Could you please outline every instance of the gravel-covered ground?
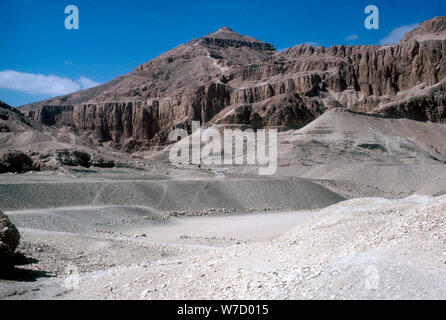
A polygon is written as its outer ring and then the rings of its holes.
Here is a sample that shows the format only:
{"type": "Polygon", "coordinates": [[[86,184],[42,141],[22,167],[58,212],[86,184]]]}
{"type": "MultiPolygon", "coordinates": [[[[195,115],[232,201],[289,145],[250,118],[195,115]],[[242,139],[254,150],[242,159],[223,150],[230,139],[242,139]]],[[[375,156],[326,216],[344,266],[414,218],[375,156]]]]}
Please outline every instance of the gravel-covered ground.
{"type": "Polygon", "coordinates": [[[220,214],[196,217],[176,217],[153,214],[140,208],[111,207],[24,211],[9,212],[10,219],[17,224],[22,234],[22,243],[19,250],[33,261],[20,267],[16,280],[1,281],[0,293],[2,298],[11,299],[53,298],[60,299],[318,299],[366,298],[371,299],[446,299],[446,197],[413,196],[402,200],[388,200],[381,198],[367,198],[344,201],[321,210],[282,212],[254,212],[246,214],[220,214]],[[44,219],[54,219],[50,226],[44,219]]]}

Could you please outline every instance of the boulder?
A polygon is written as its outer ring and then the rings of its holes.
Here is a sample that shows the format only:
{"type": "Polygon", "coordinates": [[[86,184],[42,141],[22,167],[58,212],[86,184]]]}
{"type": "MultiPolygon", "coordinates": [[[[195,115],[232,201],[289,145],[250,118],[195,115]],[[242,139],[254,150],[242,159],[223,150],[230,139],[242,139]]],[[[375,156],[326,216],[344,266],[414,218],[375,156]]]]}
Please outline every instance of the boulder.
{"type": "Polygon", "coordinates": [[[33,161],[28,155],[20,151],[10,150],[4,154],[0,159],[0,173],[10,172],[21,173],[26,171],[33,170],[33,161]]]}
{"type": "Polygon", "coordinates": [[[77,150],[73,150],[73,151],[66,149],[62,149],[64,150],[57,150],[56,152],[56,156],[57,162],[63,165],[70,166],[80,166],[88,168],[91,166],[91,155],[87,152],[77,150]]]}
{"type": "Polygon", "coordinates": [[[12,266],[14,261],[15,251],[18,245],[19,245],[20,237],[19,231],[17,229],[10,221],[7,216],[0,211],[0,269],[6,268],[12,266]]]}

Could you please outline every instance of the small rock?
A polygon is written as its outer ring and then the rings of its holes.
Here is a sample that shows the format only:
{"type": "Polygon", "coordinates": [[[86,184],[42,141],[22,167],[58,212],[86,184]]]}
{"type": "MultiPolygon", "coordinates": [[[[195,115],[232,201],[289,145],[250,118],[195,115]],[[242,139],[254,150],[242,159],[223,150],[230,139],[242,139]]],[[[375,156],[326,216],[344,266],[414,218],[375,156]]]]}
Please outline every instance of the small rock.
{"type": "Polygon", "coordinates": [[[151,290],[147,289],[145,290],[141,293],[141,295],[142,297],[147,295],[150,291],[151,290]]]}

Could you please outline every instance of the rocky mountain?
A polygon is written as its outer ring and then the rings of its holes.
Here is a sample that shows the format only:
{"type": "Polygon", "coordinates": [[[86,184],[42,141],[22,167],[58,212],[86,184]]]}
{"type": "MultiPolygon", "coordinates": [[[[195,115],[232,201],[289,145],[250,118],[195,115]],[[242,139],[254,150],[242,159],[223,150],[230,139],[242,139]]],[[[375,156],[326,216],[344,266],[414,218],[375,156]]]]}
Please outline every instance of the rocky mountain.
{"type": "Polygon", "coordinates": [[[444,39],[446,36],[446,20],[444,16],[440,16],[424,22],[417,27],[413,30],[407,33],[402,40],[403,42],[411,40],[419,40],[424,41],[422,40],[437,39],[444,39]]]}
{"type": "Polygon", "coordinates": [[[8,105],[2,101],[0,101],[0,133],[23,131],[30,130],[34,128],[39,127],[39,125],[28,120],[19,110],[8,105]]]}
{"type": "Polygon", "coordinates": [[[167,137],[172,128],[179,127],[190,129],[191,121],[198,120],[204,125],[219,124],[241,124],[256,127],[270,127],[299,128],[315,119],[326,110],[334,107],[398,118],[402,117],[422,121],[446,122],[446,17],[437,17],[419,25],[416,29],[408,33],[399,44],[383,46],[333,46],[328,48],[299,45],[284,51],[276,51],[272,45],[237,33],[224,26],[215,32],[181,45],[148,62],[136,67],[133,71],[100,86],[71,94],[20,107],[20,111],[37,122],[56,127],[67,126],[77,133],[88,134],[97,142],[111,142],[111,146],[128,151],[143,150],[148,147],[167,143],[167,137]]]}

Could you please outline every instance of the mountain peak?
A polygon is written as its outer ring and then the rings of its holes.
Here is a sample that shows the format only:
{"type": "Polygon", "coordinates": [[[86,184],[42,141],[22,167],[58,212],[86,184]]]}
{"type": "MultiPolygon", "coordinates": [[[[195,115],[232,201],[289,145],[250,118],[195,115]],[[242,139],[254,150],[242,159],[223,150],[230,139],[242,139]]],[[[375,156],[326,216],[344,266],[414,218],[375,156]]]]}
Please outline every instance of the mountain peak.
{"type": "Polygon", "coordinates": [[[250,36],[240,34],[234,31],[227,26],[223,26],[216,31],[212,33],[206,35],[200,39],[206,43],[212,45],[222,47],[250,47],[254,49],[266,50],[275,51],[274,46],[270,44],[256,39],[250,36]]]}
{"type": "Polygon", "coordinates": [[[226,26],[223,26],[216,31],[228,31],[233,32],[233,30],[226,26]]]}

